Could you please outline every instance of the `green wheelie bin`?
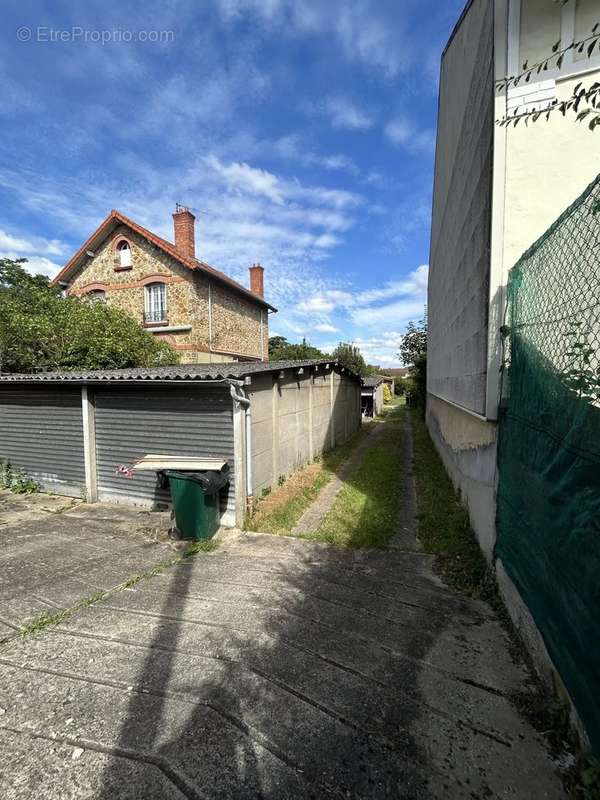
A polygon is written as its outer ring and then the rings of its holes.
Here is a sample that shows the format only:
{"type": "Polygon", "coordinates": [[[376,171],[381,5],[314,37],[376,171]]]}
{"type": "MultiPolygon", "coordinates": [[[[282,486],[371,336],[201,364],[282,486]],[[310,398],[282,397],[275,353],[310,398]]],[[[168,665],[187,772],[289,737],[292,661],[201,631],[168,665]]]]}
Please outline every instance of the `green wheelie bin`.
{"type": "Polygon", "coordinates": [[[220,491],[229,481],[228,464],[221,471],[211,470],[199,472],[185,472],[165,469],[164,475],[168,479],[176,525],[171,534],[175,538],[200,540],[212,537],[220,525],[220,491]]]}

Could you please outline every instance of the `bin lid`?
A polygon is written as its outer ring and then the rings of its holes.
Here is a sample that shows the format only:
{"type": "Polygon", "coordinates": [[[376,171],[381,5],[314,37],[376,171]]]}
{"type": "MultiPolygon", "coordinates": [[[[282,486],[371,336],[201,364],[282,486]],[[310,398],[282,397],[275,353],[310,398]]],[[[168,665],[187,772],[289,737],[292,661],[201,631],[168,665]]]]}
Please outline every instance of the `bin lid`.
{"type": "Polygon", "coordinates": [[[134,463],[132,468],[136,471],[140,470],[145,471],[155,471],[171,469],[190,471],[221,470],[227,462],[222,459],[216,458],[208,458],[181,456],[148,454],[134,463]]]}
{"type": "Polygon", "coordinates": [[[224,467],[220,470],[188,471],[172,470],[170,469],[164,470],[164,474],[170,479],[182,480],[195,482],[201,486],[205,494],[213,494],[217,492],[229,482],[229,466],[224,463],[224,467]]]}

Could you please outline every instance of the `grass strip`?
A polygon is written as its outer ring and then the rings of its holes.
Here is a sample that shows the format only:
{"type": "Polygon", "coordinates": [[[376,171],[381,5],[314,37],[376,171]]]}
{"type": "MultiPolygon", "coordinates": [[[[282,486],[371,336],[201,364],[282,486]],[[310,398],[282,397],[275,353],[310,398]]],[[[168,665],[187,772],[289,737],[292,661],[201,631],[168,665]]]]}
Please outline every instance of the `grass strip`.
{"type": "Polygon", "coordinates": [[[246,530],[277,534],[291,531],[306,510],[336,473],[371,428],[372,423],[368,423],[344,443],[327,452],[310,464],[298,470],[285,480],[282,485],[271,491],[255,502],[255,506],[244,526],[246,530]]]}
{"type": "Polygon", "coordinates": [[[494,577],[483,555],[470,524],[468,513],[456,492],[430,437],[424,421],[417,410],[411,412],[414,455],[413,467],[416,487],[417,501],[418,536],[425,551],[436,555],[436,570],[447,583],[458,591],[470,597],[483,599],[491,603],[498,611],[500,601],[494,577]]]}
{"type": "Polygon", "coordinates": [[[361,463],[347,480],[318,530],[306,538],[349,548],[382,548],[386,546],[395,531],[402,495],[402,454],[401,450],[402,428],[401,414],[406,413],[396,405],[388,413],[384,422],[385,430],[366,453],[361,463]]]}
{"type": "Polygon", "coordinates": [[[142,581],[158,575],[167,569],[182,562],[200,552],[209,552],[214,550],[218,547],[218,543],[210,539],[195,542],[179,555],[162,561],[148,569],[128,577],[125,581],[106,591],[100,591],[82,598],[69,608],[58,611],[52,614],[44,613],[32,618],[20,631],[19,635],[23,638],[59,624],[79,611],[111,597],[126,589],[133,587],[142,581]]]}
{"type": "Polygon", "coordinates": [[[416,481],[419,537],[425,550],[436,555],[435,569],[447,584],[464,594],[484,600],[494,609],[507,631],[513,658],[525,661],[529,670],[529,679],[521,692],[511,695],[510,699],[518,710],[546,740],[554,756],[570,764],[561,774],[568,796],[588,800],[600,800],[600,759],[583,747],[571,724],[569,703],[562,694],[551,695],[539,680],[530,656],[513,625],[499,592],[494,573],[485,560],[469,522],[468,513],[462,505],[432,442],[424,422],[417,411],[410,411],[413,430],[414,462],[413,467],[416,481]]]}

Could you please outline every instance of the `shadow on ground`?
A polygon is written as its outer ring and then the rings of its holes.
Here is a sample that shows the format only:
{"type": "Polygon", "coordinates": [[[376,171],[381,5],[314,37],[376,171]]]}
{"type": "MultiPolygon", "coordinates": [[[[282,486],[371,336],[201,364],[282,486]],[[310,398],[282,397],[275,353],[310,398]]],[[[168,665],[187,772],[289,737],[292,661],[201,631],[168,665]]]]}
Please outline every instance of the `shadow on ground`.
{"type": "Polygon", "coordinates": [[[562,796],[553,768],[535,733],[520,719],[507,698],[528,678],[524,668],[510,659],[505,632],[485,605],[455,596],[432,574],[431,557],[414,551],[342,550],[315,542],[261,534],[229,534],[215,553],[202,553],[89,608],[42,635],[6,643],[0,650],[0,741],[3,756],[0,795],[9,798],[81,799],[168,798],[416,798],[558,798],[562,796]]]}
{"type": "MultiPolygon", "coordinates": [[[[131,642],[144,641],[145,652],[134,681],[140,691],[131,692],[114,751],[127,752],[140,746],[187,797],[428,797],[427,751],[410,730],[420,711],[416,661],[404,662],[401,676],[403,702],[384,671],[385,657],[371,658],[369,640],[356,635],[347,640],[350,629],[390,625],[388,601],[371,587],[366,609],[348,583],[352,579],[336,553],[319,552],[319,561],[303,566],[278,564],[276,589],[243,583],[248,574],[268,575],[273,564],[240,565],[232,585],[247,591],[243,609],[235,603],[236,620],[198,618],[198,594],[204,594],[206,573],[200,564],[184,564],[174,569],[156,612],[159,619],[147,629],[131,631],[131,642]],[[185,698],[187,708],[182,719],[175,721],[170,700],[185,698]],[[252,625],[248,622],[264,593],[278,610],[261,608],[252,625]],[[352,652],[355,641],[361,640],[361,653],[352,652]]],[[[411,612],[414,634],[404,639],[413,659],[426,657],[430,642],[444,628],[443,616],[432,627],[427,610],[411,612]]],[[[109,762],[98,797],[109,800],[118,795],[118,778],[109,762]]]]}

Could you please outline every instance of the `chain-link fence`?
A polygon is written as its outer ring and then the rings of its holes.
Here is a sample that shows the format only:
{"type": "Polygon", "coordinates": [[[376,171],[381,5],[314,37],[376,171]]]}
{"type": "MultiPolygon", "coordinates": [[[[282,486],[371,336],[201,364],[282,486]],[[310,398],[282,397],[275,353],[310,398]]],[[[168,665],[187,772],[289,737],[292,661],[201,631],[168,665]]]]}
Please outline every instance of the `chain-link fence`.
{"type": "Polygon", "coordinates": [[[521,258],[510,272],[505,339],[506,347],[505,380],[506,407],[500,424],[497,523],[497,553],[528,606],[596,750],[600,749],[600,175],[585,192],[521,258]]]}

